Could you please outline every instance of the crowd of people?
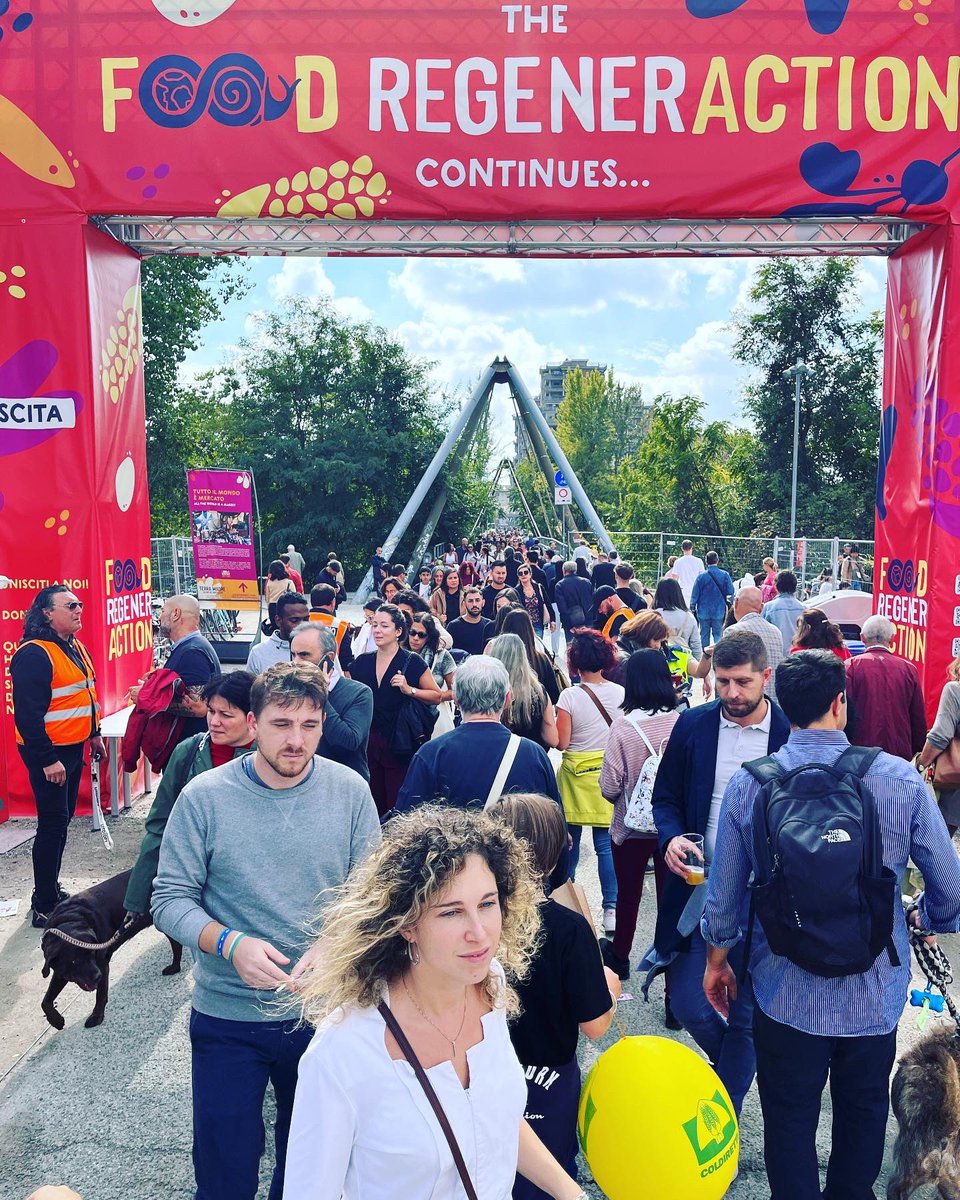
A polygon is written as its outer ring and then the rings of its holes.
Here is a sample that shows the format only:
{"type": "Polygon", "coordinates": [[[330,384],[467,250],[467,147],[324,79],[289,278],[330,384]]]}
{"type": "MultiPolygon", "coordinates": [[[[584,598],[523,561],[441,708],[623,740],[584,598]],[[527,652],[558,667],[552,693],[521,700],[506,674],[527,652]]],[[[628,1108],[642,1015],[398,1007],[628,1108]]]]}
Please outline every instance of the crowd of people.
{"type": "MultiPolygon", "coordinates": [[[[125,907],[192,949],[193,1159],[199,1200],[253,1200],[257,1192],[267,1086],[278,1104],[271,1200],[339,1200],[478,1195],[490,1200],[584,1200],[577,1176],[578,1033],[600,1038],[611,1024],[622,984],[636,971],[645,990],[664,975],[664,1026],[686,1031],[712,1063],[737,1112],[756,1080],[764,1119],[764,1155],[773,1200],[814,1200],[822,1195],[814,1137],[827,1073],[834,1096],[834,1129],[825,1196],[863,1200],[880,1171],[897,1024],[910,980],[908,929],[899,896],[910,859],[927,885],[908,920],[928,932],[960,930],[960,866],[950,838],[960,821],[960,785],[935,793],[924,777],[960,734],[960,658],[953,663],[934,727],[927,729],[917,669],[893,653],[894,626],[880,615],[862,626],[863,653],[852,656],[837,625],[798,599],[796,574],[769,563],[736,584],[711,549],[701,561],[687,542],[662,579],[640,581],[631,564],[577,540],[569,557],[515,532],[452,544],[415,574],[374,555],[375,587],[358,628],[336,612],[345,595],[341,560],[331,554],[307,596],[293,546],[269,567],[270,633],[251,649],[246,670],[221,675],[208,656],[191,596],[169,598],[161,620],[174,646],[164,670],[180,682],[164,707],[153,674],[134,690],[144,752],[159,721],[172,745],[128,888],[125,907]],[[770,791],[802,767],[852,779],[875,813],[889,885],[871,918],[887,930],[882,950],[857,970],[828,969],[788,948],[765,908],[753,921],[748,882],[765,871],[755,830],[770,791]],[[551,898],[577,877],[583,829],[591,829],[602,901],[595,923],[551,898]],[[639,911],[648,874],[656,913],[654,944],[634,960],[639,911]]],[[[33,923],[42,928],[60,898],[59,868],[87,741],[102,756],[94,666],[79,639],[83,603],[61,585],[37,595],[11,668],[17,733],[38,804],[33,923]]],[[[831,825],[824,846],[852,840],[831,825]]]]}

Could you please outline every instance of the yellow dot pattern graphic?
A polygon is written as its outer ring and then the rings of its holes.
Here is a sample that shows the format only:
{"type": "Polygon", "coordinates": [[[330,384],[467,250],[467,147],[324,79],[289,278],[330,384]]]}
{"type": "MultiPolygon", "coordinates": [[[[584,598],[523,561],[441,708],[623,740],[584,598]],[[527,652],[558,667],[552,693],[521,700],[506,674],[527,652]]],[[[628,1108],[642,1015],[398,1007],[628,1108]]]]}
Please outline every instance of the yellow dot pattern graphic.
{"type": "Polygon", "coordinates": [[[105,393],[115,405],[119,403],[127,383],[137,368],[141,355],[141,320],[139,287],[134,286],[127,291],[114,315],[115,323],[110,325],[106,340],[101,350],[101,382],[105,393]]]}
{"type": "Polygon", "coordinates": [[[339,160],[328,167],[317,165],[280,178],[272,184],[260,184],[234,196],[224,188],[218,201],[221,215],[243,216],[252,215],[268,215],[275,218],[333,217],[348,220],[373,217],[377,204],[386,204],[391,193],[383,173],[373,169],[374,165],[370,155],[362,155],[351,162],[339,160]]]}
{"type": "Polygon", "coordinates": [[[917,11],[918,8],[922,10],[931,6],[933,0],[898,0],[898,6],[901,11],[912,14],[914,21],[921,26],[927,26],[929,23],[929,17],[927,13],[923,11],[917,11]]]}
{"type": "Polygon", "coordinates": [[[67,532],[67,523],[70,517],[70,511],[66,509],[60,511],[59,516],[52,516],[47,518],[44,522],[44,528],[49,530],[56,528],[57,535],[63,537],[67,532]]]}
{"type": "Polygon", "coordinates": [[[900,322],[900,334],[904,341],[908,340],[910,336],[911,326],[910,322],[915,319],[918,309],[918,302],[915,297],[909,305],[905,303],[901,305],[899,310],[900,322]]]}
{"type": "Polygon", "coordinates": [[[21,281],[25,279],[27,272],[22,265],[14,264],[7,271],[0,269],[0,287],[11,299],[22,300],[26,298],[26,290],[21,281]]]}

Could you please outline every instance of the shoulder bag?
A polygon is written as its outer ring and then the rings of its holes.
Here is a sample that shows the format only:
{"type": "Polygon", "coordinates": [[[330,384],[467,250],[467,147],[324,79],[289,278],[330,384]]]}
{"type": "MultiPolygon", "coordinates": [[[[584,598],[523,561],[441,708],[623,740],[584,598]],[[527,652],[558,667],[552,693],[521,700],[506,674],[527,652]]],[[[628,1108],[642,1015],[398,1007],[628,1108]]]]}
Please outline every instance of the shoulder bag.
{"type": "Polygon", "coordinates": [[[943,751],[934,759],[934,769],[932,781],[934,788],[946,791],[960,788],[960,737],[954,736],[943,751]]]}
{"type": "Polygon", "coordinates": [[[410,1043],[392,1012],[384,1001],[377,1006],[379,1011],[404,1056],[412,1068],[432,1108],[447,1142],[463,1185],[468,1200],[479,1200],[455,1136],[438,1097],[410,1043]]]}
{"type": "Polygon", "coordinates": [[[578,685],[583,692],[589,697],[598,710],[608,726],[612,725],[612,719],[605,708],[601,701],[588,685],[582,683],[578,685]]]}
{"type": "Polygon", "coordinates": [[[495,806],[502,794],[507,778],[515,760],[522,739],[518,735],[511,733],[502,758],[484,805],[484,811],[488,810],[495,806]]]}

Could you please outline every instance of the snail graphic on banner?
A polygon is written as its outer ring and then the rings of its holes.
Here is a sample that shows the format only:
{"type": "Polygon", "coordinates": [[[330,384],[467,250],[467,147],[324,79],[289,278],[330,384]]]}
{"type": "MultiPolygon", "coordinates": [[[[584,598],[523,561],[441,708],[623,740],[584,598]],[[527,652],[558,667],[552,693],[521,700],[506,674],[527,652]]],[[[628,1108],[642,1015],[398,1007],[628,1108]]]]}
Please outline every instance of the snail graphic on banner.
{"type": "Polygon", "coordinates": [[[290,107],[299,79],[289,83],[281,76],[277,76],[284,92],[278,99],[274,94],[266,72],[254,58],[240,53],[227,53],[216,58],[205,68],[191,58],[181,55],[165,55],[149,64],[141,77],[138,94],[143,111],[154,123],[167,128],[184,128],[192,125],[204,114],[223,125],[234,127],[253,126],[276,120],[284,115],[290,107]]]}

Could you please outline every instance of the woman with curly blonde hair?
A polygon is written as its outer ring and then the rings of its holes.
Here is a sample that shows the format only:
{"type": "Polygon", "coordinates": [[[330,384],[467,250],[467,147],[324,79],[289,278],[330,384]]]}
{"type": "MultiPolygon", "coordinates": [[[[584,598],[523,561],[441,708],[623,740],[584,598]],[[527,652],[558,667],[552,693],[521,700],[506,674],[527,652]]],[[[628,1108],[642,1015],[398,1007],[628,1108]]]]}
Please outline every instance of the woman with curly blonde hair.
{"type": "Polygon", "coordinates": [[[503,823],[485,814],[425,805],[387,824],[383,844],[352,872],[326,909],[321,938],[323,950],[299,985],[304,1019],[318,1028],[302,1060],[288,1144],[284,1200],[449,1200],[464,1195],[465,1185],[442,1125],[412,1066],[411,1053],[423,1068],[462,1157],[464,1170],[483,1200],[509,1200],[517,1170],[556,1200],[584,1200],[585,1194],[552,1157],[523,1119],[527,1091],[524,1076],[510,1042],[505,1019],[518,1005],[508,979],[522,979],[538,946],[540,888],[525,846],[503,823]],[[387,1027],[388,1016],[395,1020],[407,1049],[387,1027]]]}

